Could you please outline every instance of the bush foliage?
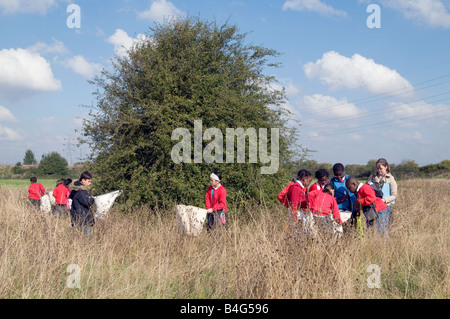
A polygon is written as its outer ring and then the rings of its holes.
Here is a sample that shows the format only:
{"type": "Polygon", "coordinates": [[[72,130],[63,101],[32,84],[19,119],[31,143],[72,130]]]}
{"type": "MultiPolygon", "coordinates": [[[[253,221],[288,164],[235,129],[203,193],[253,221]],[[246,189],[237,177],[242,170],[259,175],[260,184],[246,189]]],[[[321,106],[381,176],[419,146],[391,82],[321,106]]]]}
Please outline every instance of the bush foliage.
{"type": "MultiPolygon", "coordinates": [[[[250,202],[259,203],[275,203],[277,195],[291,177],[293,157],[302,155],[304,151],[297,143],[295,130],[288,129],[286,124],[288,112],[282,107],[286,100],[284,91],[272,89],[270,84],[276,81],[275,77],[263,74],[266,68],[279,66],[269,62],[279,54],[265,47],[245,44],[246,34],[240,34],[236,25],[226,24],[219,26],[214,22],[202,21],[196,18],[181,18],[152,27],[145,40],[139,42],[123,57],[116,57],[112,72],[105,71],[91,83],[97,87],[95,94],[98,104],[90,111],[90,118],[84,122],[83,129],[85,140],[94,152],[91,170],[94,174],[94,186],[98,192],[119,189],[125,190],[123,198],[128,207],[143,205],[166,207],[175,203],[203,206],[210,173],[218,169],[222,174],[224,185],[227,189],[229,205],[241,206],[250,202]],[[185,128],[193,134],[195,120],[202,120],[203,132],[208,128],[218,128],[225,138],[227,128],[257,129],[267,127],[270,144],[270,128],[280,128],[279,155],[279,171],[272,175],[261,175],[260,168],[267,165],[260,162],[249,165],[248,156],[245,164],[208,163],[194,164],[185,163],[175,164],[171,157],[172,148],[179,142],[171,139],[173,131],[178,128],[185,128]]],[[[211,142],[203,140],[202,150],[211,142]]]]}

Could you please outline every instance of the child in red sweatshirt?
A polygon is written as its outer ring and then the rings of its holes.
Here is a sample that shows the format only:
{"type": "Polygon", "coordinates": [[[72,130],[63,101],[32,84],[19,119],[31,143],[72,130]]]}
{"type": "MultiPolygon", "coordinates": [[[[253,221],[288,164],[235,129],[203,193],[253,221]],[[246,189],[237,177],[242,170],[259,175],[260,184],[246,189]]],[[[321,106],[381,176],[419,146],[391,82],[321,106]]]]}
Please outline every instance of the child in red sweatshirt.
{"type": "Polygon", "coordinates": [[[323,190],[317,190],[313,191],[308,194],[308,198],[310,209],[314,216],[320,216],[327,217],[331,215],[333,218],[341,224],[343,224],[342,220],[341,220],[339,208],[336,200],[334,197],[334,186],[331,184],[326,184],[323,190]]]}
{"type": "Polygon", "coordinates": [[[35,206],[35,207],[39,209],[40,207],[41,201],[41,197],[45,195],[45,190],[43,186],[39,183],[37,183],[37,178],[35,177],[31,177],[30,180],[31,184],[28,189],[29,193],[28,197],[31,204],[35,206]]]}
{"type": "Polygon", "coordinates": [[[213,172],[210,177],[210,186],[207,191],[206,195],[205,204],[208,216],[207,230],[210,231],[214,230],[223,225],[227,225],[227,214],[228,212],[226,202],[227,191],[222,184],[222,176],[220,172],[213,172]]]}
{"type": "Polygon", "coordinates": [[[70,194],[70,190],[66,186],[66,181],[67,180],[63,179],[57,182],[57,186],[53,191],[53,196],[55,199],[55,215],[58,217],[62,218],[67,215],[67,211],[66,209],[68,198],[70,194]]]}
{"type": "Polygon", "coordinates": [[[391,208],[387,206],[385,202],[380,198],[376,196],[375,191],[370,185],[366,184],[359,183],[357,179],[351,176],[347,181],[346,185],[349,191],[356,194],[357,199],[355,203],[355,211],[363,210],[366,217],[366,223],[368,227],[373,226],[375,219],[377,223],[377,229],[378,233],[389,237],[389,231],[390,221],[392,216],[392,212],[391,208]],[[369,213],[371,206],[373,207],[376,212],[375,216],[369,213]]]}

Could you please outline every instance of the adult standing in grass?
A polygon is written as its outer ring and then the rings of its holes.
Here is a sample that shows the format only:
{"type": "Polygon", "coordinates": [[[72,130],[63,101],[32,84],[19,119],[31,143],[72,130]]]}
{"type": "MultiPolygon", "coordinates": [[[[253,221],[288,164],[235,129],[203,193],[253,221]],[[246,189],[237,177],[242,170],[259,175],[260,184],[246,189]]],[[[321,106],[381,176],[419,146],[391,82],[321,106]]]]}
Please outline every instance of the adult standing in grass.
{"type": "Polygon", "coordinates": [[[380,158],[376,163],[376,173],[372,174],[369,178],[368,182],[372,182],[378,185],[381,190],[382,190],[383,194],[383,201],[389,206],[394,206],[397,195],[397,184],[394,177],[391,173],[389,164],[386,159],[380,158]]]}
{"type": "Polygon", "coordinates": [[[88,171],[84,171],[81,175],[79,180],[73,183],[72,190],[70,195],[70,199],[72,199],[72,206],[70,211],[72,226],[77,229],[82,231],[86,235],[90,235],[93,231],[92,227],[94,226],[95,222],[95,218],[93,213],[91,207],[94,203],[94,198],[90,196],[89,197],[88,188],[92,181],[92,175],[88,171]]]}
{"type": "Polygon", "coordinates": [[[31,184],[28,189],[29,194],[28,196],[30,203],[38,209],[40,208],[41,201],[41,197],[44,196],[45,192],[45,188],[39,183],[37,183],[37,178],[35,177],[31,177],[30,180],[31,184]]]}

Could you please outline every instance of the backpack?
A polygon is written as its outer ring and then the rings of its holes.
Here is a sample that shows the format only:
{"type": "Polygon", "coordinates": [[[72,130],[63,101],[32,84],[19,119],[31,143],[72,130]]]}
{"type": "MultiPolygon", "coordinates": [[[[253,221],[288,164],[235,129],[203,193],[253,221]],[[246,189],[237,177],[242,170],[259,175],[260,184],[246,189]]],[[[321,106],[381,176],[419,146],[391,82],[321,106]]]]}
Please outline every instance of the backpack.
{"type": "Polygon", "coordinates": [[[382,199],[383,197],[382,187],[379,183],[370,181],[370,182],[366,183],[369,185],[374,189],[375,193],[376,196],[382,199]]]}
{"type": "Polygon", "coordinates": [[[283,204],[286,208],[289,208],[289,203],[288,194],[290,187],[294,185],[295,183],[295,181],[293,181],[287,185],[280,193],[279,192],[278,199],[282,205],[283,204]]]}

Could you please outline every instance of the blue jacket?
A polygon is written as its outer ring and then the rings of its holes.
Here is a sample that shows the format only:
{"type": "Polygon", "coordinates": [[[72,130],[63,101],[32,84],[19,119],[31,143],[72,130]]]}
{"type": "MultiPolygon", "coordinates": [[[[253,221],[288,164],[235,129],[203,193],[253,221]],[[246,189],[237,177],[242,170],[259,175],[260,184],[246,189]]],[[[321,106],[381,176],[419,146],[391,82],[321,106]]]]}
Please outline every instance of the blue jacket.
{"type": "Polygon", "coordinates": [[[330,181],[330,183],[334,185],[335,191],[335,198],[338,203],[339,210],[343,211],[347,210],[349,211],[353,211],[355,200],[356,202],[356,195],[352,193],[349,192],[347,188],[345,183],[346,183],[349,177],[346,173],[345,175],[345,179],[344,183],[338,179],[339,178],[333,177],[330,181]],[[339,203],[339,199],[345,196],[346,194],[349,199],[341,203],[339,203]]]}

